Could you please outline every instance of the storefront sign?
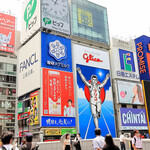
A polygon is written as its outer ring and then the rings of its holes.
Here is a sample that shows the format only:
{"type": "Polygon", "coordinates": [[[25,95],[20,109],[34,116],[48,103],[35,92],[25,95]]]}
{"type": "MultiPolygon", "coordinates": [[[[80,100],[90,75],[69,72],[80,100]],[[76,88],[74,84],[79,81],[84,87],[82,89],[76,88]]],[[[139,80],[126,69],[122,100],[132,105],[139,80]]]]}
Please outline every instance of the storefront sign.
{"type": "Polygon", "coordinates": [[[71,128],[64,128],[66,129],[61,129],[61,134],[63,135],[67,133],[72,134],[76,134],[77,132],[77,131],[74,127],[73,129],[71,128]]]}
{"type": "Polygon", "coordinates": [[[54,35],[45,33],[42,33],[42,40],[41,45],[42,43],[42,67],[47,68],[49,68],[59,70],[70,72],[72,72],[72,63],[71,46],[71,41],[72,40],[68,39],[58,36],[54,35]]]}
{"type": "Polygon", "coordinates": [[[139,83],[129,82],[121,81],[117,81],[118,91],[118,97],[119,103],[132,104],[137,104],[144,105],[144,101],[143,92],[142,85],[139,83]]]}
{"type": "Polygon", "coordinates": [[[18,102],[18,113],[22,113],[23,111],[23,102],[18,102]]]}
{"type": "Polygon", "coordinates": [[[0,13],[0,51],[11,52],[9,53],[14,53],[15,49],[15,18],[16,17],[12,16],[6,14],[0,13]]]}
{"type": "Polygon", "coordinates": [[[0,120],[9,120],[13,119],[13,114],[0,114],[0,120]]]}
{"type": "Polygon", "coordinates": [[[146,115],[145,109],[140,109],[124,108],[120,108],[121,117],[122,129],[123,130],[132,130],[136,129],[141,130],[146,130],[148,129],[146,115]]]}
{"type": "Polygon", "coordinates": [[[148,37],[144,35],[136,39],[135,40],[136,48],[138,63],[140,75],[140,79],[143,80],[150,80],[150,37],[148,37]]]}
{"type": "Polygon", "coordinates": [[[42,127],[75,127],[76,123],[75,125],[75,118],[73,117],[44,117],[43,115],[41,119],[42,123],[42,127]]]}
{"type": "Polygon", "coordinates": [[[45,136],[52,135],[61,135],[61,129],[57,129],[53,128],[51,129],[45,129],[45,136]]]}
{"type": "Polygon", "coordinates": [[[26,113],[24,113],[18,114],[18,120],[29,118],[30,113],[28,112],[26,113]]]}
{"type": "Polygon", "coordinates": [[[56,70],[47,69],[43,68],[43,115],[46,116],[62,116],[71,117],[75,117],[75,112],[74,95],[73,76],[73,73],[60,71],[56,70]]]}
{"type": "Polygon", "coordinates": [[[69,7],[68,0],[53,1],[49,0],[42,0],[42,27],[46,28],[60,32],[67,34],[70,34],[70,26],[69,7]]]}

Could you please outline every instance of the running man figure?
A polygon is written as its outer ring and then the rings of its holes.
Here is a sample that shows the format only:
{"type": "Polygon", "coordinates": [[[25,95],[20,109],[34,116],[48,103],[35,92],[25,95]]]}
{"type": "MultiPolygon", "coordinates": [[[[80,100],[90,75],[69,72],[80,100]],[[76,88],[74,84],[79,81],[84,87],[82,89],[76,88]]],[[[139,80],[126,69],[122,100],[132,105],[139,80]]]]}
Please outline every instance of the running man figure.
{"type": "Polygon", "coordinates": [[[94,119],[94,123],[96,128],[99,128],[98,119],[100,118],[101,108],[102,102],[100,98],[101,89],[104,87],[108,80],[110,76],[108,75],[110,74],[107,74],[105,79],[104,79],[102,83],[98,83],[98,79],[96,75],[92,75],[91,78],[91,83],[87,81],[83,74],[82,73],[80,68],[78,66],[77,71],[79,75],[80,75],[81,79],[84,83],[89,89],[90,95],[90,106],[92,114],[94,119]]]}

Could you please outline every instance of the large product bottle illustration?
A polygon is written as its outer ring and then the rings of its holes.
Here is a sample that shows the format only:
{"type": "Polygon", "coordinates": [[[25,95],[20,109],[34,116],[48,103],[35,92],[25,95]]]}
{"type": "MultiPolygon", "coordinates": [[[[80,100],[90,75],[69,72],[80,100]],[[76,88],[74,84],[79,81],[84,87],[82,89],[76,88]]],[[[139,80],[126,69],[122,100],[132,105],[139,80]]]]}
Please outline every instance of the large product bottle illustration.
{"type": "Polygon", "coordinates": [[[48,83],[49,81],[48,89],[48,93],[49,109],[49,114],[56,114],[61,115],[61,97],[60,92],[61,94],[61,87],[60,83],[61,85],[60,73],[56,71],[49,71],[48,74],[48,83]]]}

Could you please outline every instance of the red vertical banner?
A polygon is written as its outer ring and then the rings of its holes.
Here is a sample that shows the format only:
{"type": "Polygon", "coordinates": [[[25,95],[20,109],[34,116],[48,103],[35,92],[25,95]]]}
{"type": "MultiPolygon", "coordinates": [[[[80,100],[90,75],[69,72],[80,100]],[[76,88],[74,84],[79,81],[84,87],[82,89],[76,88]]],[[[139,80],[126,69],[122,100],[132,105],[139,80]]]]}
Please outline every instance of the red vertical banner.
{"type": "Polygon", "coordinates": [[[16,17],[12,16],[6,14],[0,13],[0,51],[2,51],[14,53],[15,49],[15,18],[16,17]]]}
{"type": "Polygon", "coordinates": [[[75,112],[74,95],[73,76],[73,73],[60,71],[56,70],[48,69],[43,68],[43,115],[46,116],[62,116],[71,117],[75,117],[75,112]]]}

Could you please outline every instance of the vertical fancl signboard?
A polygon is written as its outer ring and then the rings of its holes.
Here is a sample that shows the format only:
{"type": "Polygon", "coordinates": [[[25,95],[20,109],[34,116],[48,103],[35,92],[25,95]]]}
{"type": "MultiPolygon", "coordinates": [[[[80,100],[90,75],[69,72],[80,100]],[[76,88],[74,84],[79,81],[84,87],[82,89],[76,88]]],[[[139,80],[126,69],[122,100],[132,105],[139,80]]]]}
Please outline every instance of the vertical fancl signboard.
{"type": "Polygon", "coordinates": [[[125,108],[120,108],[121,120],[122,126],[122,130],[135,130],[133,129],[142,130],[148,130],[146,115],[145,109],[141,109],[125,108]]]}
{"type": "Polygon", "coordinates": [[[138,62],[140,77],[141,80],[149,80],[150,82],[150,37],[144,36],[144,35],[136,39],[135,40],[136,49],[138,62]]]}
{"type": "Polygon", "coordinates": [[[18,96],[24,95],[25,94],[38,88],[40,88],[40,84],[41,78],[40,74],[41,62],[41,33],[38,33],[27,43],[19,50],[18,58],[19,62],[18,67],[18,96]]]}
{"type": "Polygon", "coordinates": [[[22,11],[22,23],[21,38],[21,43],[23,43],[25,41],[40,28],[40,0],[26,0],[25,2],[24,0],[22,11]]]}
{"type": "Polygon", "coordinates": [[[41,19],[42,23],[42,27],[53,30],[67,34],[70,34],[70,25],[69,8],[68,0],[59,0],[55,1],[51,0],[41,0],[41,3],[42,7],[41,5],[42,17],[41,19]]]}
{"type": "Polygon", "coordinates": [[[142,85],[143,84],[131,82],[121,81],[118,80],[117,82],[118,92],[118,99],[119,103],[130,104],[144,105],[144,99],[142,85]]]}
{"type": "Polygon", "coordinates": [[[60,116],[71,117],[75,117],[75,112],[74,95],[73,76],[73,73],[69,72],[55,70],[43,68],[43,115],[46,116],[60,116]]]}
{"type": "Polygon", "coordinates": [[[71,48],[71,41],[72,40],[68,39],[58,36],[54,35],[45,33],[42,32],[41,37],[41,41],[42,47],[41,45],[42,51],[41,49],[42,54],[41,59],[42,57],[42,64],[41,62],[42,67],[47,68],[59,70],[70,72],[72,72],[72,65],[71,48]]]}
{"type": "Polygon", "coordinates": [[[96,136],[95,135],[94,132],[90,132],[92,131],[96,128],[100,128],[102,132],[103,137],[104,136],[109,133],[114,137],[116,136],[115,131],[114,111],[113,104],[112,92],[110,78],[110,71],[109,56],[108,52],[74,44],[72,44],[74,68],[75,79],[76,91],[76,96],[78,104],[77,103],[78,108],[79,130],[80,128],[81,137],[84,139],[92,138],[96,136]]]}
{"type": "Polygon", "coordinates": [[[8,52],[13,53],[14,53],[15,49],[15,18],[16,17],[12,16],[6,14],[0,13],[0,51],[8,52]]]}
{"type": "Polygon", "coordinates": [[[116,39],[112,39],[111,56],[112,76],[113,78],[129,80],[135,81],[139,81],[139,72],[138,67],[136,54],[135,49],[134,43],[133,41],[127,42],[116,39]]]}

